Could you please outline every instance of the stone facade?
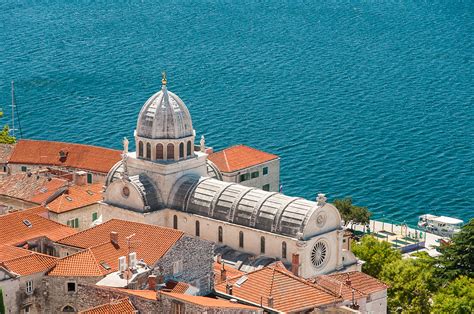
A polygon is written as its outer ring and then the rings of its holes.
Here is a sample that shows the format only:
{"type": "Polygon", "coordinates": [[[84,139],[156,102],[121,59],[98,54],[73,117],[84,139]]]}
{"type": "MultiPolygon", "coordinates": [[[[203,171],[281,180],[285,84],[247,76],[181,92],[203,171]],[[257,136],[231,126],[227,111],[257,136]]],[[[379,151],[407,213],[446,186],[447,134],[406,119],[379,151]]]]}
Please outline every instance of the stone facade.
{"type": "Polygon", "coordinates": [[[279,192],[280,188],[280,162],[279,158],[264,163],[237,171],[233,172],[225,172],[221,171],[222,176],[222,180],[226,182],[235,182],[245,186],[254,187],[265,190],[268,186],[268,191],[279,192]],[[248,174],[248,180],[242,180],[242,175],[246,176],[244,175],[248,174]],[[251,178],[253,173],[258,173],[258,177],[251,178]],[[267,168],[265,175],[264,173],[264,168],[267,168]]]}
{"type": "Polygon", "coordinates": [[[93,214],[96,213],[99,218],[102,214],[100,205],[98,203],[90,205],[86,206],[72,210],[60,213],[56,213],[51,211],[50,210],[48,214],[48,218],[52,220],[60,223],[66,225],[69,220],[78,219],[79,225],[77,229],[80,231],[85,230],[91,227],[93,222],[93,214]]]}

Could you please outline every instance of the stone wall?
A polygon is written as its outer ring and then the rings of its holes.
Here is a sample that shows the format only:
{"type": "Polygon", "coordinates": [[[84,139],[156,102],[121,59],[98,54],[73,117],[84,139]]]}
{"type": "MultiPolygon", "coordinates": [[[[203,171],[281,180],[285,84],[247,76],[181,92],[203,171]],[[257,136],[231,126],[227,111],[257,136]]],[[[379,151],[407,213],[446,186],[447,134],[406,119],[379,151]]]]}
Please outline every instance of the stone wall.
{"type": "Polygon", "coordinates": [[[242,185],[262,189],[264,185],[269,184],[270,186],[270,191],[279,192],[280,182],[280,162],[279,158],[258,165],[247,168],[234,172],[226,173],[221,171],[222,175],[223,181],[228,182],[236,182],[242,185]],[[246,173],[250,174],[258,171],[260,175],[256,178],[251,178],[245,181],[240,182],[240,175],[246,173]],[[264,166],[268,168],[268,174],[264,175],[263,170],[264,166]]]}
{"type": "Polygon", "coordinates": [[[214,243],[187,235],[184,235],[154,266],[153,273],[160,276],[160,270],[166,281],[170,279],[188,283],[200,289],[199,295],[206,295],[212,292],[214,287],[213,257],[214,243]],[[173,270],[175,262],[182,263],[182,271],[177,274],[173,270]]]}

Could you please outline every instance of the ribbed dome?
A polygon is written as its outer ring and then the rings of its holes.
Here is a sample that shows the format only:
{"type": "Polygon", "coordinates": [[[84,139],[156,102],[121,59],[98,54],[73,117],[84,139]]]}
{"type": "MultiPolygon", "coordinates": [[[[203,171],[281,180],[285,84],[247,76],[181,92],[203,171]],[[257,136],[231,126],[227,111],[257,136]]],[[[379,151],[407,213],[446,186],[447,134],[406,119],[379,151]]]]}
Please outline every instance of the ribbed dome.
{"type": "Polygon", "coordinates": [[[166,85],[163,85],[162,90],[154,94],[146,101],[139,114],[137,124],[137,136],[152,139],[177,139],[192,136],[193,132],[192,122],[190,114],[185,104],[178,96],[173,93],[168,91],[166,85]]]}

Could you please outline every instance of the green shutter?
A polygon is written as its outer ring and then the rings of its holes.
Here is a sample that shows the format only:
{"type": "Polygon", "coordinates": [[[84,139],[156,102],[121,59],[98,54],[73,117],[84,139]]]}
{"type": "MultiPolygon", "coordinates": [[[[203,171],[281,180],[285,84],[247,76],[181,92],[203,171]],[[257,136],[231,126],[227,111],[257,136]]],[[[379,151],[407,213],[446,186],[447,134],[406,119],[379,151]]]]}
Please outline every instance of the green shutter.
{"type": "Polygon", "coordinates": [[[95,211],[92,215],[92,221],[93,221],[97,220],[98,216],[98,213],[96,212],[95,211]]]}
{"type": "Polygon", "coordinates": [[[88,173],[87,176],[87,183],[91,184],[92,183],[93,175],[90,173],[88,173]]]}
{"type": "Polygon", "coordinates": [[[78,218],[75,218],[74,222],[75,226],[75,228],[79,228],[79,222],[78,218]]]}

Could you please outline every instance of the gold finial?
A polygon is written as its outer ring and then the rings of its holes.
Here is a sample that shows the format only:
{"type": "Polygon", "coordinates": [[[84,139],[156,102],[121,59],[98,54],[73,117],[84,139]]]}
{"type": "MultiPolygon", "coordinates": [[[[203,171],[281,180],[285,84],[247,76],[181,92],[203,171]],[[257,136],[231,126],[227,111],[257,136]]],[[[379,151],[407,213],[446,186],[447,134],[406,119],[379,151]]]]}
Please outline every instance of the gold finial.
{"type": "Polygon", "coordinates": [[[165,85],[167,84],[166,72],[164,70],[162,73],[162,84],[165,85]]]}

